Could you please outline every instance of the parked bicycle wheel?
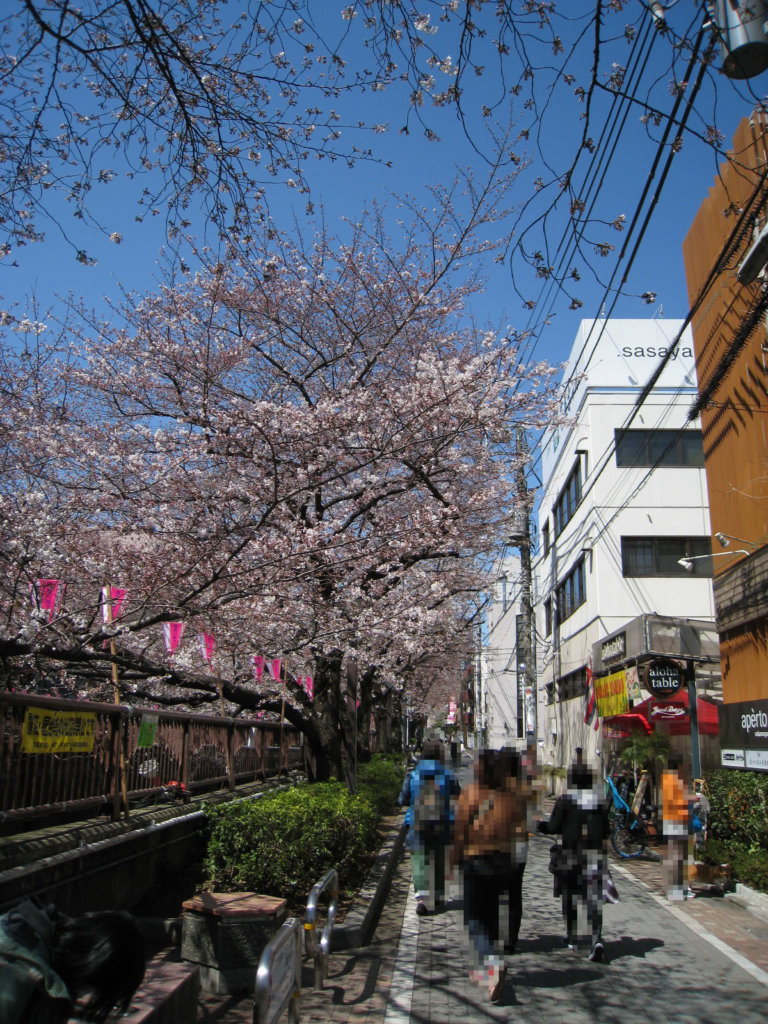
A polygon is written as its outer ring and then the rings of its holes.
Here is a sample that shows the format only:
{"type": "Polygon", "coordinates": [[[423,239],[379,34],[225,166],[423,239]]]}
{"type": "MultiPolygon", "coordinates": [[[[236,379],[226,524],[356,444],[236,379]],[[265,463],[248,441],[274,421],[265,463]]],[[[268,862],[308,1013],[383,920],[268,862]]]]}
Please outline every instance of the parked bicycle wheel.
{"type": "Polygon", "coordinates": [[[611,842],[616,853],[622,858],[632,858],[640,856],[644,852],[646,845],[646,837],[642,831],[630,828],[625,825],[620,825],[612,831],[611,842]]]}

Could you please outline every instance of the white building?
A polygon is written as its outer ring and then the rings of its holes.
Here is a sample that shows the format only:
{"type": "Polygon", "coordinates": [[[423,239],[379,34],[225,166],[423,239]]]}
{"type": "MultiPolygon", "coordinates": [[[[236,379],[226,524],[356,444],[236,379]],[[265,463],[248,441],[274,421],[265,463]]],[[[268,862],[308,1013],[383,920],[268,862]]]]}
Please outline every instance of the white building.
{"type": "Polygon", "coordinates": [[[543,440],[541,471],[543,485],[539,507],[539,549],[533,563],[538,672],[538,735],[540,763],[561,767],[570,764],[578,746],[593,760],[600,744],[600,734],[584,722],[586,676],[594,644],[637,617],[648,614],[703,620],[714,619],[710,528],[700,423],[687,421],[687,412],[697,393],[692,339],[688,328],[675,346],[681,320],[583,320],[564,373],[565,391],[561,410],[568,422],[548,431],[543,440]],[[674,344],[664,369],[641,405],[635,405],[651,375],[674,344]],[[690,556],[687,570],[678,560],[690,556]]]}
{"type": "Polygon", "coordinates": [[[496,749],[506,745],[521,747],[524,743],[525,728],[523,687],[525,670],[520,617],[520,558],[516,555],[505,555],[502,559],[486,613],[483,640],[481,649],[479,678],[481,682],[479,701],[481,720],[478,724],[484,735],[484,744],[496,749]]]}

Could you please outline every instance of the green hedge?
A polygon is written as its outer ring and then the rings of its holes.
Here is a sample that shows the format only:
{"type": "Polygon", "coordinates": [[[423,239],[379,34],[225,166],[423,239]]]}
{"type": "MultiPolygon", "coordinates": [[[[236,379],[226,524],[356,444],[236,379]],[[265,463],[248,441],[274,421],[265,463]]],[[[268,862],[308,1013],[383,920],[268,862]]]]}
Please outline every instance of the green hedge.
{"type": "Polygon", "coordinates": [[[707,774],[707,782],[709,786],[711,807],[709,822],[709,833],[712,838],[750,848],[755,847],[768,851],[768,774],[727,769],[718,769],[707,774]]]}
{"type": "Polygon", "coordinates": [[[395,806],[404,779],[404,767],[401,755],[374,755],[370,762],[357,765],[357,793],[370,800],[379,814],[383,816],[389,814],[395,806]]]}
{"type": "Polygon", "coordinates": [[[702,848],[702,856],[706,862],[716,864],[729,863],[732,879],[764,892],[768,892],[768,774],[728,769],[717,769],[707,774],[706,778],[710,791],[710,810],[707,841],[702,848]]]}
{"type": "Polygon", "coordinates": [[[328,782],[301,786],[255,800],[206,808],[209,835],[204,865],[208,886],[216,891],[250,891],[286,897],[294,905],[305,900],[312,886],[333,866],[338,872],[341,891],[354,890],[363,882],[371,860],[371,853],[377,849],[379,816],[373,804],[363,795],[351,796],[341,783],[328,782]]]}

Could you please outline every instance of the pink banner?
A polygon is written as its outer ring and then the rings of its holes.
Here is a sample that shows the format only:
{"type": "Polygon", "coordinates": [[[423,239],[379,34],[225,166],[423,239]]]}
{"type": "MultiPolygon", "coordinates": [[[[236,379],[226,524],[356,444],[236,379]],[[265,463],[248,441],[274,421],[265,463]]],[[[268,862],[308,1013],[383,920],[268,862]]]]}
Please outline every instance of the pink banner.
{"type": "Polygon", "coordinates": [[[111,588],[103,587],[101,590],[102,614],[104,624],[115,621],[120,617],[122,606],[127,596],[127,590],[112,586],[111,588]],[[111,606],[111,618],[110,615],[110,604],[111,606]],[[107,592],[111,590],[111,595],[107,592]]]}
{"type": "Polygon", "coordinates": [[[253,656],[253,674],[258,682],[261,682],[264,668],[264,656],[253,656]]]}
{"type": "Polygon", "coordinates": [[[280,679],[281,663],[280,659],[273,659],[270,665],[270,669],[272,677],[275,681],[279,681],[280,679]]]}
{"type": "Polygon", "coordinates": [[[211,665],[215,646],[215,637],[211,634],[200,634],[198,637],[202,658],[211,665]]]}
{"type": "Polygon", "coordinates": [[[181,641],[185,628],[185,622],[176,621],[163,623],[163,630],[166,649],[172,656],[181,641]]]}
{"type": "Polygon", "coordinates": [[[308,696],[311,701],[313,698],[313,676],[306,676],[305,687],[308,696]]]}
{"type": "Polygon", "coordinates": [[[34,588],[30,585],[34,602],[37,608],[48,613],[48,622],[52,620],[56,612],[60,597],[63,596],[64,586],[61,580],[54,579],[37,579],[34,588]]]}

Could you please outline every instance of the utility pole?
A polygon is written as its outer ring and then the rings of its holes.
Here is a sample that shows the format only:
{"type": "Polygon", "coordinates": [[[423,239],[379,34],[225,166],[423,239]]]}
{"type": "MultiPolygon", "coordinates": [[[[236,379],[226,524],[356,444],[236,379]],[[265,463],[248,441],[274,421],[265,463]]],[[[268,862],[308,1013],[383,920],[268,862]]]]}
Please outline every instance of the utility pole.
{"type": "Polygon", "coordinates": [[[525,459],[527,448],[524,429],[517,428],[517,446],[518,466],[516,473],[519,507],[516,519],[516,532],[509,541],[520,550],[521,620],[522,628],[517,640],[522,652],[524,664],[524,698],[525,732],[528,743],[536,744],[538,737],[537,708],[537,676],[535,630],[533,618],[531,557],[530,506],[530,494],[527,483],[525,468],[525,459]]]}

